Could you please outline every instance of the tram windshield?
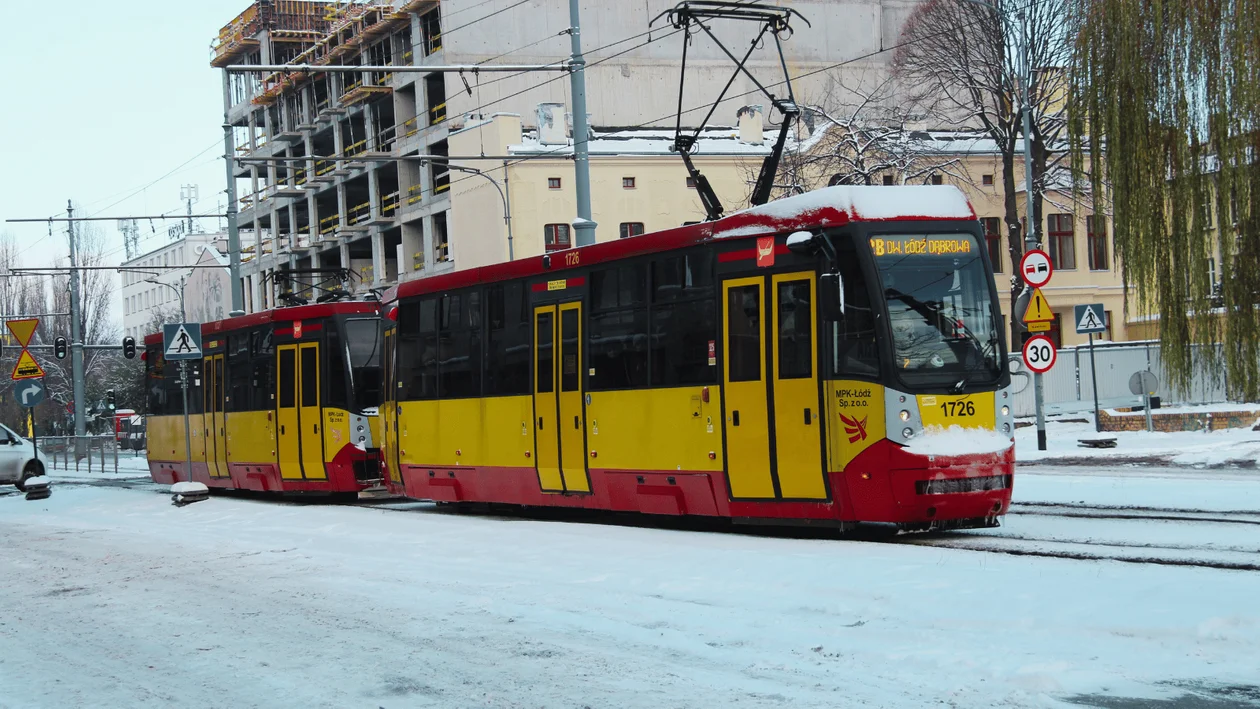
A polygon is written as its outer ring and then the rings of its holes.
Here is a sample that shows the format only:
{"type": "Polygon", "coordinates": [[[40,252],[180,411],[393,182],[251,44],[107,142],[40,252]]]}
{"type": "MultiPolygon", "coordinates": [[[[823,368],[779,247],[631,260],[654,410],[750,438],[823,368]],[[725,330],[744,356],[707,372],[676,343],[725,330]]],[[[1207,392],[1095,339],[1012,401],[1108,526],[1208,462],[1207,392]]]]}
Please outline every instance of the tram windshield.
{"type": "Polygon", "coordinates": [[[992,298],[992,277],[987,273],[976,236],[964,233],[881,235],[871,237],[871,246],[879,270],[890,319],[894,366],[902,381],[908,386],[949,388],[962,393],[971,384],[991,384],[1001,376],[1002,349],[999,331],[999,317],[992,298]]]}
{"type": "Polygon", "coordinates": [[[353,379],[354,403],[359,411],[379,406],[382,400],[382,376],[379,319],[350,319],[345,322],[345,329],[350,368],[353,379]]]}

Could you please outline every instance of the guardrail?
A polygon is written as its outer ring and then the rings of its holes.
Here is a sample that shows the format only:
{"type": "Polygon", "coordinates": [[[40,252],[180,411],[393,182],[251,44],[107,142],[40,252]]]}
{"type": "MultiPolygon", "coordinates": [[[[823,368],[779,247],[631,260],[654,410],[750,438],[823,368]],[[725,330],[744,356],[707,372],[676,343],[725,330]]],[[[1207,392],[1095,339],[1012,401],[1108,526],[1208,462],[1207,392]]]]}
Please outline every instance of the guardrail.
{"type": "Polygon", "coordinates": [[[118,459],[119,449],[118,442],[112,434],[84,436],[77,439],[80,446],[76,446],[76,436],[41,436],[38,440],[38,448],[42,459],[46,460],[51,468],[81,472],[86,468],[86,472],[118,472],[118,459]],[[81,446],[81,455],[75,453],[75,448],[81,446]]]}

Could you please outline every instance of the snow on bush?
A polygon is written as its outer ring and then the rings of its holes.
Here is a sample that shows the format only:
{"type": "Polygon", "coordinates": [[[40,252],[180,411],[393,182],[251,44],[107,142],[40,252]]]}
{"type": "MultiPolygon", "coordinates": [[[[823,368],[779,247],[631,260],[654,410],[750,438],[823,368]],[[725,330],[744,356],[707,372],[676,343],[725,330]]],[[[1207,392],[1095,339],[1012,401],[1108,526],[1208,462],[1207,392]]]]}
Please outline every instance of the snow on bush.
{"type": "Polygon", "coordinates": [[[208,487],[202,483],[196,482],[180,482],[171,484],[170,493],[180,495],[188,495],[208,493],[208,487]]]}
{"type": "Polygon", "coordinates": [[[27,479],[24,484],[28,488],[42,486],[46,486],[50,484],[50,479],[42,475],[40,476],[32,477],[27,479]]]}

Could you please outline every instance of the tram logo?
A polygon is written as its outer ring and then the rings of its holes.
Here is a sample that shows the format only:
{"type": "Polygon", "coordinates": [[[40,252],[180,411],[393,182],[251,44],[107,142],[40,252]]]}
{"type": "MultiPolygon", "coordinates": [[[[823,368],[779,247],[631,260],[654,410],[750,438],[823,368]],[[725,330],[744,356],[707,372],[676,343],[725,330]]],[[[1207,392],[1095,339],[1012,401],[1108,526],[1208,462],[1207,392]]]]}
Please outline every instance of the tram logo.
{"type": "Polygon", "coordinates": [[[869,417],[864,417],[860,419],[848,417],[840,413],[840,417],[844,425],[845,431],[849,435],[848,442],[854,443],[867,439],[867,434],[866,428],[869,417]]]}
{"type": "Polygon", "coordinates": [[[774,265],[775,257],[775,242],[774,237],[758,237],[756,244],[756,265],[759,267],[768,267],[774,265]]]}

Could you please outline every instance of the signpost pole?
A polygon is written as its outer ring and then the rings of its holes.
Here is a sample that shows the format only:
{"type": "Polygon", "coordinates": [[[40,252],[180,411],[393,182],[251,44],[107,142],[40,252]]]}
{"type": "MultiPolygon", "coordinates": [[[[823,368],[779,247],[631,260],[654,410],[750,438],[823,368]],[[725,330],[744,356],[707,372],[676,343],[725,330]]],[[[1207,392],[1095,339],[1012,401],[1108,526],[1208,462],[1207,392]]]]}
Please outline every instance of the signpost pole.
{"type": "Polygon", "coordinates": [[[28,410],[32,441],[33,451],[33,457],[36,462],[38,462],[38,443],[37,430],[35,427],[34,408],[32,405],[28,410]]]}
{"type": "Polygon", "coordinates": [[[1091,368],[1091,376],[1093,392],[1095,427],[1097,432],[1101,432],[1101,426],[1098,394],[1096,365],[1094,351],[1094,332],[1088,333],[1089,341],[1089,348],[1091,368]]]}
{"type": "Polygon", "coordinates": [[[184,427],[185,431],[186,455],[186,471],[188,478],[188,482],[192,482],[191,477],[192,472],[191,461],[190,424],[188,409],[188,387],[187,364],[187,360],[180,360],[180,378],[182,394],[184,427]]]}

